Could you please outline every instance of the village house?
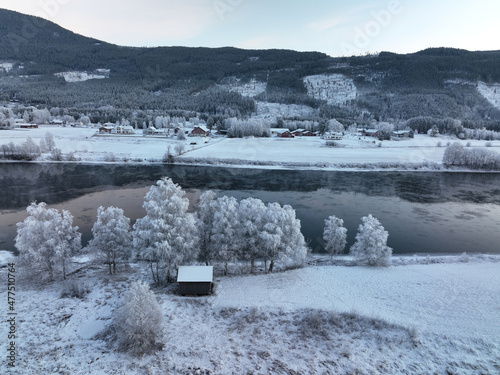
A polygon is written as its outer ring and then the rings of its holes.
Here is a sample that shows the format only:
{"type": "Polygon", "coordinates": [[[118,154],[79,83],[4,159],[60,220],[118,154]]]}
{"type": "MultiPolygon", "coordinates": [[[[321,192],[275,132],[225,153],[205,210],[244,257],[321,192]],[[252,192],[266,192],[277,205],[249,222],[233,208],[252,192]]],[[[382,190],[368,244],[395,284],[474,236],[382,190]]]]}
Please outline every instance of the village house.
{"type": "Polygon", "coordinates": [[[128,125],[129,126],[125,126],[119,125],[115,127],[114,132],[117,134],[134,134],[135,132],[133,127],[128,125]]]}
{"type": "Polygon", "coordinates": [[[277,137],[284,138],[294,138],[294,135],[287,129],[281,129],[281,130],[277,132],[277,137]]]}
{"type": "Polygon", "coordinates": [[[209,135],[210,134],[210,130],[203,126],[196,126],[191,132],[189,135],[190,136],[196,136],[205,137],[209,135]]]}
{"type": "Polygon", "coordinates": [[[412,138],[413,134],[410,130],[397,130],[399,131],[394,131],[391,133],[391,137],[396,138],[403,139],[408,138],[412,138]]]}
{"type": "Polygon", "coordinates": [[[304,129],[297,129],[291,132],[294,136],[302,136],[303,134],[306,130],[304,129]]]}
{"type": "Polygon", "coordinates": [[[99,128],[99,133],[102,134],[111,134],[114,129],[114,127],[113,125],[105,124],[99,128]]]}
{"type": "Polygon", "coordinates": [[[363,132],[363,136],[367,136],[371,137],[378,138],[379,134],[379,131],[376,129],[365,129],[363,132]]]}
{"type": "Polygon", "coordinates": [[[343,138],[343,134],[339,132],[325,132],[323,136],[323,139],[328,140],[342,140],[343,138]]]}
{"type": "Polygon", "coordinates": [[[37,124],[23,123],[17,123],[16,126],[17,128],[24,129],[31,129],[38,128],[38,126],[37,124]]]}

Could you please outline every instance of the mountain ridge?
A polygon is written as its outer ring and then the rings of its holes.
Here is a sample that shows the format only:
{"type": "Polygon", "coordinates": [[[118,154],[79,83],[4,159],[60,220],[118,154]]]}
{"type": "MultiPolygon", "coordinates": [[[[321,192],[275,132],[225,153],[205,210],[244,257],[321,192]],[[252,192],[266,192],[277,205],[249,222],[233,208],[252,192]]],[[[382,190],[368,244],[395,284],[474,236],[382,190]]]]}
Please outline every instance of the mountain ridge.
{"type": "MultiPolygon", "coordinates": [[[[332,57],[320,52],[301,52],[280,49],[258,50],[247,50],[230,47],[213,48],[172,46],[152,47],[134,47],[120,46],[77,34],[47,20],[0,8],[0,54],[2,61],[12,62],[12,70],[1,72],[0,100],[16,98],[30,104],[74,108],[75,112],[98,111],[104,104],[130,113],[134,106],[144,110],[181,109],[225,116],[239,115],[248,116],[256,109],[254,101],[266,101],[287,104],[302,104],[318,109],[321,118],[337,117],[347,123],[391,119],[398,120],[421,116],[477,121],[490,120],[500,121],[500,111],[481,96],[475,86],[480,82],[491,84],[500,83],[500,51],[472,51],[450,48],[430,48],[410,54],[400,54],[383,51],[376,55],[332,57]],[[309,76],[318,77],[315,82],[333,74],[355,86],[356,93],[351,92],[346,100],[331,103],[311,94],[305,86],[304,78],[309,76]],[[98,69],[109,69],[109,78],[105,80],[92,80],[75,85],[54,74],[69,71],[93,72],[98,69]],[[248,98],[230,88],[252,82],[264,83],[265,91],[248,98]]],[[[337,90],[334,85],[326,90],[337,90]]]]}

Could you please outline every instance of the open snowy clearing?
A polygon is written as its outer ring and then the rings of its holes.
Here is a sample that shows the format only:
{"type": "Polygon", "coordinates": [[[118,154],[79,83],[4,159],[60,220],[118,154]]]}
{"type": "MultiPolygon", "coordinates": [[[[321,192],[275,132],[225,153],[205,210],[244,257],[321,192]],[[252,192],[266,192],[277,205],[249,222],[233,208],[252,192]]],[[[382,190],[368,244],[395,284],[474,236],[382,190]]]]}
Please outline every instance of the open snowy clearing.
{"type": "MultiPolygon", "coordinates": [[[[500,263],[495,257],[481,260],[480,256],[467,263],[422,264],[375,268],[335,266],[309,267],[273,274],[251,276],[217,277],[216,295],[207,297],[179,297],[172,288],[154,289],[164,313],[165,346],[153,354],[138,358],[116,351],[105,340],[105,330],[111,322],[112,312],[120,303],[120,297],[135,278],[150,279],[147,265],[135,265],[114,276],[107,275],[105,267],[87,268],[74,275],[81,283],[88,283],[92,292],[82,300],[75,298],[61,298],[61,283],[56,283],[43,287],[18,283],[16,298],[18,326],[18,373],[27,374],[166,374],[318,374],[409,374],[424,373],[447,374],[495,374],[500,372],[500,325],[498,321],[500,282],[500,263]]],[[[6,338],[6,324],[1,324],[0,334],[6,338]]],[[[6,362],[2,361],[0,372],[7,373],[6,362]]],[[[6,269],[2,268],[0,274],[5,279],[6,269]]],[[[6,353],[5,340],[1,346],[6,353]]]]}
{"type": "MultiPolygon", "coordinates": [[[[177,162],[246,165],[258,166],[263,165],[277,167],[322,168],[327,169],[376,167],[381,164],[395,169],[404,167],[435,168],[441,166],[443,154],[447,144],[460,141],[465,147],[485,147],[486,142],[473,140],[459,141],[455,138],[444,136],[433,138],[426,135],[418,135],[413,139],[385,141],[381,142],[369,137],[346,136],[342,141],[336,141],[337,147],[327,147],[325,140],[318,137],[298,137],[291,139],[273,138],[261,138],[189,137],[184,141],[163,137],[144,137],[139,130],[136,135],[96,135],[96,128],[79,128],[48,126],[42,126],[38,129],[8,130],[0,131],[0,145],[11,143],[22,144],[29,137],[38,144],[48,131],[54,135],[56,146],[65,155],[73,151],[76,161],[89,162],[113,161],[118,162],[161,162],[170,146],[172,155],[177,155],[177,146],[182,145],[182,155],[176,157],[177,162]]],[[[493,140],[488,148],[498,152],[500,142],[493,140]]],[[[38,160],[50,160],[50,154],[45,154],[38,160]]]]}

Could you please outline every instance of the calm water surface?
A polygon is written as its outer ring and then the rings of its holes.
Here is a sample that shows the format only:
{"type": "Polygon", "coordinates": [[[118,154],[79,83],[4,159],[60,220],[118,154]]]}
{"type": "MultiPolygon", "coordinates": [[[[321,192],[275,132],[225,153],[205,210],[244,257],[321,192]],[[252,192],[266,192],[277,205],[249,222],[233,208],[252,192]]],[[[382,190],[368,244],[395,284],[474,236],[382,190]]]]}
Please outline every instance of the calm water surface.
{"type": "Polygon", "coordinates": [[[50,207],[69,210],[75,218],[75,224],[79,226],[84,244],[91,238],[90,232],[100,205],[121,207],[132,221],[145,215],[142,205],[144,196],[151,186],[161,177],[168,176],[183,187],[191,203],[191,209],[195,211],[199,197],[204,190],[213,189],[219,196],[228,195],[241,199],[249,197],[259,198],[266,202],[276,202],[293,205],[302,224],[302,230],[313,251],[322,252],[322,233],[325,219],[331,215],[343,218],[348,231],[348,247],[352,244],[362,216],[371,214],[378,218],[389,233],[389,246],[393,247],[395,253],[446,253],[479,252],[500,253],[500,174],[490,173],[396,172],[346,172],[273,170],[180,166],[37,164],[0,164],[0,249],[14,250],[15,224],[26,217],[25,208],[33,201],[48,203],[50,207]]]}

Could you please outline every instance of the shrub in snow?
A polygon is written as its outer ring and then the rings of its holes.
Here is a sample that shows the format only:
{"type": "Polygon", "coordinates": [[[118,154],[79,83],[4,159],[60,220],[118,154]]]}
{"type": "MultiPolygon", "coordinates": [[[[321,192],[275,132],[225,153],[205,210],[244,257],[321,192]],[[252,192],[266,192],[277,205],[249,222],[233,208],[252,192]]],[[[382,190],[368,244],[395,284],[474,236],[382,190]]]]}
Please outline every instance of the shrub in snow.
{"type": "Polygon", "coordinates": [[[388,233],[377,219],[371,215],[362,218],[362,224],[360,224],[354,245],[350,249],[350,253],[354,258],[358,265],[381,266],[389,266],[392,253],[392,248],[387,246],[388,233]]]}
{"type": "Polygon", "coordinates": [[[163,334],[163,317],[160,305],[158,303],[154,294],[150,289],[148,285],[141,281],[137,281],[132,284],[130,289],[125,294],[123,305],[115,311],[114,316],[113,325],[116,330],[116,339],[119,350],[131,352],[132,354],[141,355],[152,351],[162,346],[163,334]]]}
{"type": "Polygon", "coordinates": [[[51,153],[51,160],[56,161],[62,161],[63,159],[61,150],[57,148],[54,148],[51,153]]]}
{"type": "Polygon", "coordinates": [[[116,263],[122,261],[126,261],[131,257],[132,243],[132,236],[130,232],[130,219],[124,216],[124,212],[121,208],[111,207],[106,208],[99,206],[97,213],[97,219],[92,228],[93,239],[89,242],[89,249],[97,259],[108,265],[110,274],[116,273],[116,263]]]}
{"type": "Polygon", "coordinates": [[[455,142],[446,148],[443,157],[443,165],[448,166],[456,165],[459,166],[465,166],[474,169],[500,169],[500,155],[494,151],[479,148],[467,149],[457,142],[455,142]]]}
{"type": "Polygon", "coordinates": [[[346,245],[347,235],[347,229],[343,225],[344,221],[332,215],[327,219],[325,221],[325,225],[323,234],[323,238],[325,242],[325,250],[333,256],[335,254],[339,254],[343,252],[346,245]]]}
{"type": "Polygon", "coordinates": [[[146,195],[143,207],[146,211],[147,215],[143,218],[138,219],[134,225],[133,238],[134,247],[139,251],[139,257],[150,262],[153,280],[158,284],[171,281],[179,265],[195,260],[198,254],[198,242],[199,238],[194,215],[188,212],[189,202],[180,186],[173,183],[171,179],[165,177],[158,181],[149,191],[146,195]]]}
{"type": "Polygon", "coordinates": [[[17,224],[17,235],[15,239],[15,245],[19,253],[19,261],[27,271],[40,276],[44,279],[53,280],[55,276],[61,275],[66,279],[66,263],[69,258],[81,249],[81,234],[77,232],[78,227],[73,227],[73,216],[67,211],[63,209],[62,213],[55,209],[48,209],[46,203],[42,202],[37,205],[34,201],[27,209],[28,216],[24,221],[17,224]]]}
{"type": "Polygon", "coordinates": [[[88,284],[82,281],[78,280],[71,280],[64,283],[61,293],[61,298],[77,298],[82,299],[90,292],[90,288],[88,284]]]}

